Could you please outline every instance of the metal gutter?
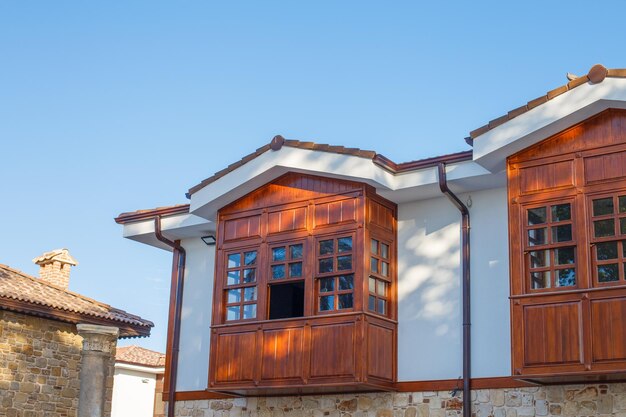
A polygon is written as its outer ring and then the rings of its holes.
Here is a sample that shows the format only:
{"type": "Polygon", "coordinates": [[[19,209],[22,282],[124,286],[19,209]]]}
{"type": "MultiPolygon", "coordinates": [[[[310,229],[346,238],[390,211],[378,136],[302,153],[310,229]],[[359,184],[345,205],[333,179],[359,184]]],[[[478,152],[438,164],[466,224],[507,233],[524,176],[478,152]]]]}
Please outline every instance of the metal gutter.
{"type": "Polygon", "coordinates": [[[184,283],[184,276],[186,257],[185,249],[181,246],[179,240],[172,241],[164,237],[161,230],[161,217],[157,215],[154,219],[155,227],[155,237],[160,241],[173,248],[173,259],[171,283],[170,301],[174,293],[174,306],[170,305],[170,317],[172,317],[172,306],[173,308],[173,320],[170,319],[171,323],[171,336],[168,330],[168,339],[172,344],[168,346],[169,354],[169,365],[167,378],[168,384],[168,416],[175,416],[175,399],[180,338],[181,317],[184,283]]]}
{"type": "Polygon", "coordinates": [[[445,166],[445,162],[438,163],[438,174],[439,186],[442,191],[461,213],[462,219],[461,229],[462,235],[461,241],[462,251],[462,296],[463,326],[463,417],[472,417],[471,406],[471,321],[470,298],[470,215],[467,206],[448,188],[445,166]]]}

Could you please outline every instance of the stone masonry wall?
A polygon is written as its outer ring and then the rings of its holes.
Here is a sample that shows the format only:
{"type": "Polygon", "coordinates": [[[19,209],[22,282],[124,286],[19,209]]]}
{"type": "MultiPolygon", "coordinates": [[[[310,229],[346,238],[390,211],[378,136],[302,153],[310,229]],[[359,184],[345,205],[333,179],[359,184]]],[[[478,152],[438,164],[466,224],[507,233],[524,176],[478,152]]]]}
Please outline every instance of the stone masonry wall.
{"type": "MultiPolygon", "coordinates": [[[[211,400],[181,401],[176,403],[176,416],[207,417],[456,417],[462,415],[462,404],[461,393],[453,398],[448,391],[433,392],[393,393],[376,393],[345,395],[240,398],[224,400],[211,400]]],[[[588,416],[609,417],[626,417],[626,383],[577,385],[506,389],[480,390],[472,391],[472,415],[478,417],[588,416]]]]}
{"type": "MultiPolygon", "coordinates": [[[[77,413],[80,383],[79,378],[82,343],[82,338],[78,336],[74,325],[12,312],[0,311],[0,416],[15,417],[75,417],[77,413]]],[[[110,416],[113,381],[114,351],[110,362],[109,377],[107,381],[107,393],[106,416],[110,416]]]]}

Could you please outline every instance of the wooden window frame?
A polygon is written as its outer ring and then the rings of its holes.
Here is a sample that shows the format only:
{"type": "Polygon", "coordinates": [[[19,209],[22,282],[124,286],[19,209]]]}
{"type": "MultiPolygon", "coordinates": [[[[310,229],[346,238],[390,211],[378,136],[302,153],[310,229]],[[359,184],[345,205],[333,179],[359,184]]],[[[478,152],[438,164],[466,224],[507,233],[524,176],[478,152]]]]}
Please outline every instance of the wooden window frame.
{"type": "Polygon", "coordinates": [[[626,198],[626,187],[615,191],[592,194],[588,193],[587,198],[588,221],[590,248],[590,261],[592,281],[592,287],[607,287],[622,286],[626,285],[626,234],[621,234],[621,218],[626,222],[626,211],[620,213],[619,208],[619,203],[620,197],[626,198]],[[600,282],[598,267],[602,265],[612,265],[617,263],[618,271],[618,279],[614,281],[600,282]],[[613,230],[614,234],[610,236],[595,237],[595,221],[614,220],[613,230]],[[595,200],[612,198],[613,208],[613,212],[609,214],[599,215],[595,216],[593,204],[595,200]],[[617,257],[604,260],[598,260],[598,246],[607,243],[615,243],[617,247],[617,257]]]}
{"type": "Polygon", "coordinates": [[[355,290],[358,279],[356,272],[356,267],[358,260],[356,256],[358,252],[356,249],[356,233],[353,231],[345,231],[331,234],[320,235],[315,238],[314,255],[314,267],[315,297],[313,313],[315,315],[335,314],[345,312],[351,312],[355,310],[356,297],[355,290]],[[342,256],[351,256],[351,268],[348,270],[338,270],[338,258],[342,256]],[[321,259],[333,259],[333,271],[321,273],[319,267],[319,263],[321,259]],[[352,308],[339,308],[339,296],[347,294],[352,294],[352,308]],[[329,240],[333,240],[333,252],[330,254],[320,254],[320,242],[329,240]],[[352,276],[352,289],[339,290],[340,276],[352,276]],[[338,240],[349,237],[351,240],[351,248],[349,252],[339,252],[338,240]],[[321,297],[333,296],[333,308],[329,310],[321,310],[321,297]],[[333,278],[333,290],[321,292],[322,279],[333,278]]]}
{"type": "Polygon", "coordinates": [[[245,246],[240,248],[233,248],[224,252],[224,273],[221,278],[223,281],[223,307],[222,312],[223,322],[229,324],[234,323],[255,321],[259,319],[259,271],[261,263],[261,254],[258,247],[245,246]],[[246,305],[256,305],[255,317],[251,318],[244,318],[244,310],[246,305]],[[240,266],[228,268],[229,257],[234,254],[240,254],[240,266]],[[232,320],[228,320],[228,309],[235,306],[239,306],[239,319],[232,320]],[[234,290],[240,290],[240,301],[236,303],[228,303],[229,292],[234,290]],[[255,269],[255,279],[251,282],[243,282],[245,270],[255,269]],[[229,273],[235,271],[239,272],[239,282],[236,284],[228,284],[228,279],[229,273]],[[245,301],[245,288],[255,288],[255,300],[245,301]],[[250,265],[245,264],[245,253],[256,252],[255,263],[250,265]]]}
{"type": "Polygon", "coordinates": [[[393,248],[392,242],[376,235],[372,234],[369,241],[368,268],[369,272],[367,282],[368,286],[367,301],[366,308],[368,312],[385,317],[389,317],[391,309],[392,279],[391,280],[394,256],[392,252],[393,248]],[[385,313],[378,312],[379,301],[385,301],[385,313]],[[381,249],[384,244],[387,248],[387,257],[383,257],[381,249]],[[371,267],[373,259],[377,261],[377,271],[373,271],[371,267]],[[387,275],[382,274],[382,264],[387,263],[387,275]],[[379,285],[385,285],[384,295],[379,293],[379,285]],[[370,309],[369,300],[373,297],[374,301],[374,310],[370,309]],[[377,251],[373,253],[372,249],[374,240],[376,243],[377,251]],[[371,284],[371,280],[374,280],[374,291],[372,291],[371,284]]]}

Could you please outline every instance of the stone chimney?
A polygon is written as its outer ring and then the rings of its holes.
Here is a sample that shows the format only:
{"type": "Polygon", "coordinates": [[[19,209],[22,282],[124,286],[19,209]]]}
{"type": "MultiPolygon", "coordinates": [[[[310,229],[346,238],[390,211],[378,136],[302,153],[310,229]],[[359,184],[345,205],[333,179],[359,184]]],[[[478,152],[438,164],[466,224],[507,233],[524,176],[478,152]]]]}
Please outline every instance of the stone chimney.
{"type": "Polygon", "coordinates": [[[40,266],[39,276],[41,280],[67,290],[69,285],[70,271],[71,266],[76,266],[78,263],[69,253],[67,249],[58,249],[46,253],[32,260],[34,263],[40,266]]]}

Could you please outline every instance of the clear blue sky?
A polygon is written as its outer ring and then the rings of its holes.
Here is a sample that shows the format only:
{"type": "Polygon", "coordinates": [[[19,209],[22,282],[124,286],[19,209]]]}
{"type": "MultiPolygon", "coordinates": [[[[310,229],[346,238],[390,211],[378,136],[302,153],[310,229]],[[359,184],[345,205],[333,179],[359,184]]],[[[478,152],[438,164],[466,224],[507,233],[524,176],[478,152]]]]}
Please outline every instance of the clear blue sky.
{"type": "Polygon", "coordinates": [[[463,140],[469,131],[566,82],[565,73],[585,74],[595,62],[611,68],[626,67],[624,20],[626,5],[621,2],[415,2],[321,1],[193,2],[127,1],[123,2],[9,1],[0,2],[0,128],[1,262],[36,275],[32,258],[54,248],[67,247],[81,264],[73,270],[70,289],[155,321],[153,337],[130,342],[164,351],[171,254],[123,239],[121,227],[112,221],[121,212],[186,202],[184,194],[188,188],[280,134],[285,137],[375,150],[399,162],[469,149],[463,140]]]}

